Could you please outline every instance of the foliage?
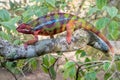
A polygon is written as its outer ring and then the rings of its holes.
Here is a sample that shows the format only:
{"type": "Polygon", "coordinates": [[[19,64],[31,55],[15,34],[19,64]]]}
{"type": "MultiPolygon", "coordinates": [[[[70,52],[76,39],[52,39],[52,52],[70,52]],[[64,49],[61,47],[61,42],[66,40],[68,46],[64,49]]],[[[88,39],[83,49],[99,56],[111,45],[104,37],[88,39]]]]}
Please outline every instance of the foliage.
{"type": "MultiPolygon", "coordinates": [[[[25,41],[20,38],[23,37],[25,38],[24,35],[17,34],[16,27],[18,24],[19,20],[20,20],[25,23],[30,21],[35,18],[41,16],[50,12],[55,12],[59,10],[65,10],[65,8],[69,5],[67,4],[73,0],[29,0],[29,2],[24,2],[23,4],[22,0],[20,2],[14,1],[9,0],[9,4],[10,8],[4,8],[0,9],[0,28],[2,29],[0,32],[0,34],[1,38],[5,39],[17,45],[22,43],[22,41],[25,41]]],[[[84,50],[77,50],[75,54],[77,61],[78,62],[73,61],[69,61],[66,57],[66,62],[63,67],[63,73],[64,79],[70,78],[76,80],[96,80],[97,78],[97,73],[101,70],[107,71],[109,69],[110,61],[97,61],[98,59],[94,57],[92,58],[90,58],[84,50]]],[[[96,0],[96,6],[92,7],[89,9],[88,16],[99,15],[97,16],[101,15],[103,16],[98,18],[95,23],[96,28],[103,31],[107,32],[106,34],[109,39],[114,40],[118,40],[119,38],[118,36],[120,35],[119,28],[120,20],[120,15],[117,8],[113,6],[110,6],[107,4],[108,0],[96,0]],[[107,15],[103,15],[104,11],[106,14],[107,15]]],[[[32,59],[20,60],[16,62],[9,62],[5,63],[5,66],[13,72],[16,73],[22,73],[26,71],[31,71],[37,68],[38,64],[37,63],[37,59],[35,58],[30,58],[32,59]]],[[[42,69],[47,73],[50,75],[51,79],[55,80],[56,76],[55,64],[58,59],[51,55],[44,55],[42,58],[42,69]]],[[[106,73],[105,76],[105,80],[106,80],[113,74],[111,73],[106,73]]],[[[3,5],[4,5],[6,6],[7,5],[3,3],[3,5]]]]}
{"type": "Polygon", "coordinates": [[[95,13],[99,15],[102,15],[104,11],[106,14],[107,12],[107,15],[103,17],[102,17],[97,20],[95,26],[96,24],[97,29],[102,30],[100,29],[105,30],[105,29],[109,32],[107,34],[109,39],[111,39],[116,40],[120,38],[118,37],[120,34],[119,29],[120,29],[118,25],[120,24],[119,22],[119,18],[118,20],[120,14],[118,13],[118,9],[116,7],[107,5],[107,1],[109,0],[96,0],[96,6],[98,7],[93,7],[89,10],[88,15],[90,16],[95,13]]]}

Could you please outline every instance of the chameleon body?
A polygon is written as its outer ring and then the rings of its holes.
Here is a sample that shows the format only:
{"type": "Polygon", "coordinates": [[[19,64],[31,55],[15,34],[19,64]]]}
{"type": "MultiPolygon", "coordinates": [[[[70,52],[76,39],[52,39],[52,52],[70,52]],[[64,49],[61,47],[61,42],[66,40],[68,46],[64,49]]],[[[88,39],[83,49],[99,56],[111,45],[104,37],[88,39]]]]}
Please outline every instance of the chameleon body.
{"type": "Polygon", "coordinates": [[[114,52],[112,45],[110,43],[105,36],[101,34],[101,32],[96,29],[93,25],[87,22],[79,17],[75,15],[64,13],[51,13],[53,14],[48,14],[44,16],[38,18],[34,20],[27,23],[23,23],[18,26],[17,31],[25,34],[32,34],[36,37],[34,39],[27,42],[24,44],[27,45],[32,44],[38,41],[38,35],[50,36],[52,39],[54,35],[62,32],[67,31],[67,34],[66,39],[69,44],[71,42],[72,32],[75,30],[82,28],[85,30],[93,32],[95,34],[103,40],[108,46],[110,51],[113,52],[114,52]]]}

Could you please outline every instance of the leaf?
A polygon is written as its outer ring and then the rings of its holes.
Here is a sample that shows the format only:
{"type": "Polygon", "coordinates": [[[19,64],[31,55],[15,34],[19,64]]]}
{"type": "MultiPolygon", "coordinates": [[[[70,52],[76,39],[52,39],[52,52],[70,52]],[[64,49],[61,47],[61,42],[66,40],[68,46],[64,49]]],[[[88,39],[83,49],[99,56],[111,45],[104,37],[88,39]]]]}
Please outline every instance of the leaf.
{"type": "Polygon", "coordinates": [[[86,52],[84,51],[82,51],[81,54],[80,58],[81,57],[82,57],[86,56],[86,52]]]}
{"type": "Polygon", "coordinates": [[[55,59],[51,54],[49,57],[49,64],[50,66],[54,64],[55,60],[55,59]]]}
{"type": "Polygon", "coordinates": [[[64,66],[64,77],[65,79],[69,77],[74,78],[76,74],[76,70],[75,63],[73,62],[66,62],[66,64],[64,66]]]}
{"type": "Polygon", "coordinates": [[[120,14],[119,14],[115,16],[118,18],[120,18],[120,14]]]}
{"type": "Polygon", "coordinates": [[[2,21],[6,21],[10,20],[10,13],[5,9],[1,9],[0,12],[0,18],[2,21]]]}
{"type": "Polygon", "coordinates": [[[96,72],[94,71],[90,72],[89,72],[85,74],[85,80],[96,80],[96,72]]]}
{"type": "Polygon", "coordinates": [[[86,59],[85,57],[85,62],[90,62],[91,60],[87,57],[86,59]]]}
{"type": "Polygon", "coordinates": [[[98,20],[97,19],[96,26],[98,30],[105,28],[105,26],[109,23],[110,19],[108,18],[102,18],[98,20]]]}
{"type": "Polygon", "coordinates": [[[42,67],[41,67],[44,72],[47,73],[48,73],[48,67],[47,69],[46,65],[42,64],[42,67]]]}
{"type": "Polygon", "coordinates": [[[75,54],[77,59],[79,59],[79,57],[83,57],[86,56],[86,52],[83,50],[77,50],[75,54]]]}
{"type": "Polygon", "coordinates": [[[104,80],[109,80],[107,79],[111,77],[111,73],[106,73],[104,76],[104,80]]]}
{"type": "Polygon", "coordinates": [[[103,66],[103,68],[106,72],[109,68],[110,64],[109,62],[105,62],[103,66]]]}
{"type": "Polygon", "coordinates": [[[101,9],[107,4],[107,0],[96,0],[96,4],[99,9],[101,9]]]}
{"type": "Polygon", "coordinates": [[[30,62],[30,64],[33,70],[34,68],[34,70],[37,69],[37,60],[34,58],[32,58],[30,62]]]}
{"type": "Polygon", "coordinates": [[[56,78],[56,72],[54,68],[54,66],[51,66],[49,69],[50,74],[52,78],[52,80],[55,80],[56,78]]]}
{"type": "Polygon", "coordinates": [[[43,59],[43,63],[46,67],[50,67],[49,66],[48,58],[49,60],[48,55],[46,55],[41,59],[43,59]]]}
{"type": "Polygon", "coordinates": [[[42,16],[48,12],[48,8],[46,7],[35,7],[34,10],[33,10],[35,15],[39,17],[40,16],[42,16]],[[41,13],[41,11],[42,11],[42,12],[41,13]]]}
{"type": "Polygon", "coordinates": [[[106,7],[106,10],[110,16],[112,18],[116,16],[118,12],[118,9],[115,7],[106,7]]]}
{"type": "Polygon", "coordinates": [[[69,74],[70,78],[74,78],[76,75],[76,70],[75,65],[73,66],[69,69],[69,74]]]}
{"type": "Polygon", "coordinates": [[[66,62],[66,64],[64,66],[65,69],[67,69],[75,65],[75,63],[73,62],[66,62]]]}
{"type": "Polygon", "coordinates": [[[118,28],[119,30],[119,26],[118,22],[114,21],[111,21],[110,25],[109,26],[109,30],[110,34],[109,32],[110,36],[114,39],[117,39],[119,35],[119,32],[118,28]]]}
{"type": "Polygon", "coordinates": [[[13,44],[16,45],[20,44],[22,41],[17,39],[18,40],[14,40],[13,44]]]}
{"type": "Polygon", "coordinates": [[[92,9],[91,7],[88,13],[89,17],[90,16],[94,13],[98,11],[98,8],[94,7],[92,9]]]}
{"type": "Polygon", "coordinates": [[[6,40],[10,40],[11,37],[9,37],[11,36],[6,33],[2,31],[0,31],[0,37],[6,40]]]}
{"type": "Polygon", "coordinates": [[[45,1],[53,7],[55,7],[55,0],[47,0],[45,1]]]}
{"type": "Polygon", "coordinates": [[[3,25],[4,28],[16,31],[15,23],[18,22],[19,18],[20,19],[19,15],[18,17],[13,18],[10,20],[5,22],[1,22],[0,24],[3,25]]]}

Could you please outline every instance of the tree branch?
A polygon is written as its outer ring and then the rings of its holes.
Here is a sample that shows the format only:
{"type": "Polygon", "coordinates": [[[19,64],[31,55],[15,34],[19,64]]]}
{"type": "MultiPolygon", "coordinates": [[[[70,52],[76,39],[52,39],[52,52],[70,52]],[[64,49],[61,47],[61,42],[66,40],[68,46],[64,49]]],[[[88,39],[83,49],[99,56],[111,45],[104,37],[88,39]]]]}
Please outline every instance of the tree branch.
{"type": "Polygon", "coordinates": [[[38,41],[37,43],[33,45],[29,45],[27,50],[25,50],[23,45],[19,46],[17,45],[13,45],[7,41],[2,39],[0,39],[0,55],[4,57],[9,60],[13,60],[22,59],[34,57],[40,56],[46,54],[60,51],[63,52],[67,52],[74,51],[78,49],[80,49],[87,45],[88,44],[95,47],[96,48],[100,49],[101,51],[102,46],[106,46],[107,48],[106,44],[99,38],[95,36],[97,35],[92,34],[91,32],[87,33],[87,32],[80,29],[81,30],[76,30],[73,34],[71,43],[69,45],[66,41],[66,34],[64,35],[62,35],[58,38],[50,39],[46,39],[38,41]],[[98,46],[96,46],[96,42],[98,45],[98,46]],[[103,44],[101,45],[98,44],[103,44]]]}

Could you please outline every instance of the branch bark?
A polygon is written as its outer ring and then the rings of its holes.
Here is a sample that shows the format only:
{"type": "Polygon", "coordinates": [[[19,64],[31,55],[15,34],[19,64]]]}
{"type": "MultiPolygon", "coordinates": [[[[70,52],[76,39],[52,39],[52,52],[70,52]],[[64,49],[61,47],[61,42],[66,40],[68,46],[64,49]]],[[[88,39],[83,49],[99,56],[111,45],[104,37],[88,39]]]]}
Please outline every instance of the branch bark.
{"type": "Polygon", "coordinates": [[[61,51],[62,52],[67,52],[74,51],[78,49],[80,49],[87,45],[88,43],[91,47],[92,46],[99,49],[99,50],[103,51],[102,48],[102,46],[106,46],[106,48],[108,48],[104,42],[99,38],[97,36],[90,32],[89,33],[85,31],[80,29],[81,30],[76,30],[73,34],[71,43],[69,45],[66,41],[66,34],[64,35],[62,35],[58,38],[51,39],[47,39],[41,40],[36,43],[33,45],[29,45],[27,50],[25,50],[23,45],[17,46],[19,45],[14,45],[5,40],[1,39],[0,40],[0,55],[4,57],[8,60],[26,59],[27,58],[35,57],[50,53],[61,51]]]}

